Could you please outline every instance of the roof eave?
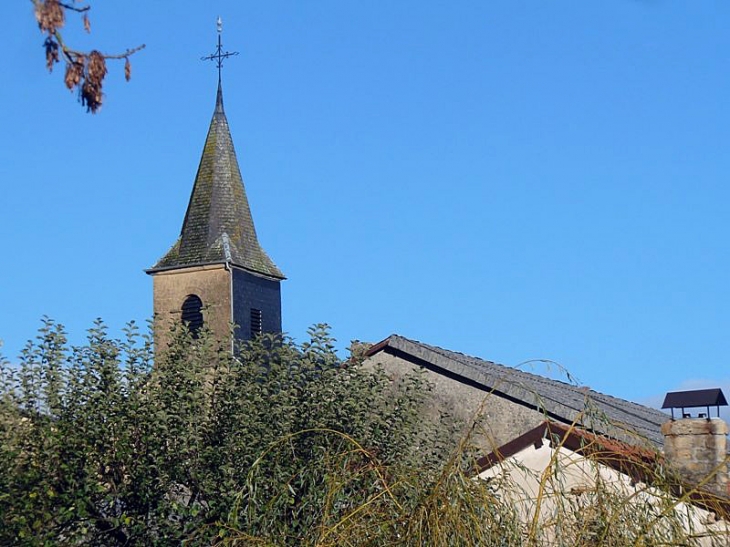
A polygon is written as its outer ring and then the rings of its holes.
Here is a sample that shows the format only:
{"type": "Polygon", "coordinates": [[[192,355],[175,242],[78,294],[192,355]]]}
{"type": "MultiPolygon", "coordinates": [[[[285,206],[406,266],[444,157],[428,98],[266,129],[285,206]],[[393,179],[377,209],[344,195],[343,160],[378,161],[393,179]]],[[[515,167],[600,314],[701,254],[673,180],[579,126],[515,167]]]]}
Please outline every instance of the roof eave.
{"type": "Polygon", "coordinates": [[[686,496],[687,500],[694,505],[717,514],[724,519],[730,518],[730,498],[701,489],[701,485],[688,484],[680,480],[674,482],[657,481],[657,470],[665,463],[660,451],[652,451],[642,446],[636,446],[591,432],[572,424],[568,425],[546,420],[536,427],[477,460],[473,472],[475,476],[480,474],[531,446],[538,448],[546,441],[555,446],[564,447],[587,458],[592,459],[640,482],[664,488],[677,497],[686,496]]]}
{"type": "Polygon", "coordinates": [[[252,274],[261,277],[277,281],[285,280],[287,279],[283,274],[280,276],[258,271],[244,266],[235,262],[222,260],[218,261],[204,261],[186,264],[180,264],[160,267],[154,266],[143,271],[149,275],[175,270],[181,270],[195,268],[199,268],[205,266],[213,266],[218,265],[234,267],[252,274]]]}

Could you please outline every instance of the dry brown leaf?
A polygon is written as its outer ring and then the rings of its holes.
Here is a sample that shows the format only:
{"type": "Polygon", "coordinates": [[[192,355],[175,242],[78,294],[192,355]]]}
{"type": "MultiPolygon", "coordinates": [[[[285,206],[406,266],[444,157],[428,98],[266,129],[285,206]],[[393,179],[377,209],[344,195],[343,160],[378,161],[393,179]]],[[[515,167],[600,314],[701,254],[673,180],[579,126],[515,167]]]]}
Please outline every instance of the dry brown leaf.
{"type": "Polygon", "coordinates": [[[107,72],[105,60],[104,56],[98,50],[94,50],[89,53],[87,68],[87,79],[91,81],[92,83],[101,87],[101,84],[107,72]]]}
{"type": "Polygon", "coordinates": [[[102,89],[102,83],[104,78],[107,73],[105,58],[99,51],[94,50],[89,53],[86,68],[85,78],[81,88],[81,97],[82,105],[87,106],[87,110],[95,114],[101,106],[103,98],[102,89]]]}
{"type": "Polygon", "coordinates": [[[77,86],[78,86],[83,76],[84,68],[84,57],[79,57],[74,61],[66,64],[65,83],[69,90],[73,90],[77,86]]]}
{"type": "Polygon", "coordinates": [[[96,113],[102,104],[103,97],[101,85],[97,85],[93,82],[91,82],[87,77],[82,85],[81,90],[81,99],[82,105],[86,106],[88,111],[92,113],[96,113]]]}
{"type": "Polygon", "coordinates": [[[54,34],[56,30],[62,27],[65,21],[65,15],[63,7],[59,4],[58,0],[46,0],[35,5],[35,14],[39,27],[42,32],[46,32],[50,35],[54,34]]]}
{"type": "Polygon", "coordinates": [[[51,72],[55,63],[59,61],[59,48],[58,43],[51,38],[47,37],[44,43],[46,58],[46,66],[50,72],[51,72]]]}

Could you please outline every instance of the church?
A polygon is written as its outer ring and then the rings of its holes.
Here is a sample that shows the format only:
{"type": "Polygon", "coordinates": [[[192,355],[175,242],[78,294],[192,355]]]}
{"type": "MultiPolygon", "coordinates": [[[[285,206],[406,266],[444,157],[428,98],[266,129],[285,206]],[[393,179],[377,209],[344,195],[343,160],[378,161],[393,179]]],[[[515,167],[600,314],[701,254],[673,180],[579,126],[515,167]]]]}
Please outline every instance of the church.
{"type": "MultiPolygon", "coordinates": [[[[261,333],[282,333],[281,282],[286,278],[259,243],[224,108],[220,71],[222,61],[229,53],[222,54],[219,33],[218,52],[208,58],[218,61],[219,79],[213,114],[178,239],[147,273],[153,277],[154,315],[158,333],[165,332],[171,321],[182,321],[195,335],[204,324],[219,338],[228,337],[230,326],[235,325],[234,338],[239,341],[249,340],[261,333]]],[[[446,414],[463,424],[478,424],[473,435],[484,450],[492,450],[534,429],[547,419],[559,424],[579,425],[591,431],[628,442],[647,444],[659,449],[665,444],[661,429],[670,417],[663,412],[585,388],[441,348],[395,334],[371,346],[365,357],[369,366],[382,366],[394,379],[415,370],[422,370],[432,388],[428,419],[438,420],[446,414]]]]}
{"type": "MultiPolygon", "coordinates": [[[[204,323],[219,337],[228,336],[230,324],[236,325],[235,337],[243,342],[260,333],[280,333],[282,329],[280,284],[286,277],[269,257],[259,243],[224,108],[222,87],[219,79],[214,109],[179,238],[157,263],[146,272],[153,277],[154,315],[163,333],[170,321],[184,321],[194,334],[204,323]]],[[[573,385],[433,346],[397,335],[393,335],[369,349],[367,358],[372,365],[380,364],[395,377],[416,369],[423,369],[433,387],[432,419],[436,420],[438,412],[446,412],[463,423],[470,423],[478,413],[484,418],[480,433],[482,444],[491,449],[529,431],[548,418],[564,424],[579,423],[596,431],[629,441],[639,438],[659,448],[664,443],[660,428],[669,417],[660,411],[573,385]]]]}

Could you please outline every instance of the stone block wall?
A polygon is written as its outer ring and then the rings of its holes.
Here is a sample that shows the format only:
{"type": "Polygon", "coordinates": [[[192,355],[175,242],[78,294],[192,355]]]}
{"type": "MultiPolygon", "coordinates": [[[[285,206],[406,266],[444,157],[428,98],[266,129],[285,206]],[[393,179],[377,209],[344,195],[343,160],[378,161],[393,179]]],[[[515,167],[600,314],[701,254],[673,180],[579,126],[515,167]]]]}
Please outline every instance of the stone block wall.
{"type": "Polygon", "coordinates": [[[490,452],[537,426],[547,418],[543,413],[523,405],[514,402],[476,386],[465,383],[411,363],[405,359],[383,352],[366,359],[366,366],[381,365],[392,378],[397,379],[419,368],[423,369],[427,380],[432,386],[431,398],[432,403],[427,406],[425,418],[438,424],[440,413],[445,411],[463,426],[461,433],[465,434],[476,423],[471,441],[485,452],[490,452]]]}
{"type": "Polygon", "coordinates": [[[231,312],[231,273],[221,265],[213,265],[194,268],[189,268],[158,272],[153,277],[153,293],[156,347],[160,348],[164,347],[172,321],[180,321],[183,303],[186,297],[195,293],[202,301],[204,322],[213,332],[215,336],[223,339],[230,334],[231,312]]]}
{"type": "Polygon", "coordinates": [[[721,419],[687,418],[678,420],[673,420],[663,424],[661,429],[665,439],[664,450],[667,461],[684,479],[693,484],[698,484],[711,474],[715,474],[706,484],[708,488],[722,494],[728,495],[727,444],[728,425],[721,419]]]}

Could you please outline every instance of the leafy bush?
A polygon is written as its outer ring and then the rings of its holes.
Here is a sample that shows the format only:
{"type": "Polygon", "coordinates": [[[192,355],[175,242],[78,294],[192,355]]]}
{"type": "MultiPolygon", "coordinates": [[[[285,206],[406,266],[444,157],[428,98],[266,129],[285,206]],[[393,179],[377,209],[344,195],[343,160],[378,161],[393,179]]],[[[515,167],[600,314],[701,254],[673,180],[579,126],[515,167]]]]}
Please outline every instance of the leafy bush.
{"type": "Polygon", "coordinates": [[[340,362],[324,324],[310,329],[311,339],[299,347],[282,337],[264,336],[241,347],[234,356],[207,334],[194,339],[183,327],[173,331],[168,349],[161,352],[154,367],[151,338],[130,325],[125,340],[111,339],[101,321],[90,329],[86,345],[68,348],[63,326],[46,319],[37,339],[24,349],[17,368],[3,364],[0,391],[0,544],[29,544],[149,545],[206,544],[236,528],[281,544],[300,545],[316,526],[326,526],[386,487],[388,477],[372,477],[386,467],[390,475],[400,468],[434,469],[445,450],[435,431],[426,431],[419,421],[419,409],[427,390],[420,375],[409,376],[396,391],[382,369],[366,369],[357,361],[340,362]]]}
{"type": "Polygon", "coordinates": [[[174,329],[167,348],[155,357],[151,336],[130,325],[123,340],[112,339],[101,322],[96,322],[83,346],[69,348],[62,325],[46,319],[37,339],[27,345],[14,367],[0,359],[0,545],[164,545],[443,546],[523,546],[726,545],[726,529],[687,526],[696,515],[686,504],[656,486],[634,485],[624,491],[605,486],[597,473],[594,487],[578,496],[563,487],[564,470],[557,461],[536,480],[541,486],[536,498],[523,491],[516,477],[527,470],[506,466],[491,480],[475,480],[468,438],[453,447],[453,423],[437,427],[420,417],[429,401],[429,385],[418,372],[395,382],[380,368],[362,364],[362,350],[344,362],[338,358],[325,325],[312,327],[310,340],[299,346],[284,337],[263,336],[232,353],[206,333],[194,339],[184,327],[174,329]]]}

